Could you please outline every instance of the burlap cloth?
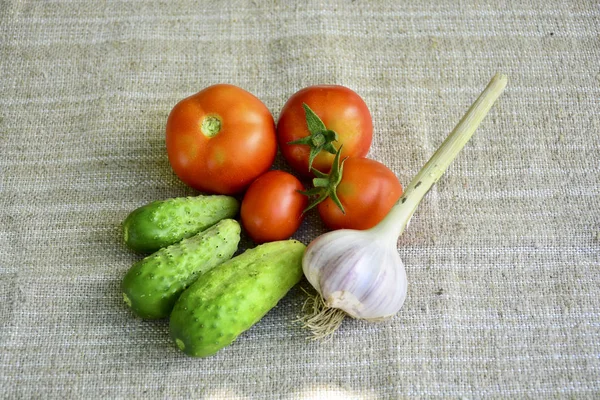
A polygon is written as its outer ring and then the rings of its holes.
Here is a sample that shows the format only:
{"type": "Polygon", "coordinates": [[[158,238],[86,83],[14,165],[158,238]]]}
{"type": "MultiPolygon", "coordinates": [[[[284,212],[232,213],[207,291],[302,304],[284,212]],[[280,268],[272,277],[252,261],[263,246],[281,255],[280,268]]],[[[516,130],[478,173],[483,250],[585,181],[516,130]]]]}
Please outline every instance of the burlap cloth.
{"type": "MultiPolygon", "coordinates": [[[[600,7],[596,2],[502,1],[427,2],[359,1],[316,2],[240,1],[224,4],[207,1],[30,1],[0,0],[0,297],[0,398],[150,398],[271,399],[490,398],[592,398],[600,396],[600,7]],[[297,286],[276,308],[229,347],[209,359],[188,359],[169,342],[167,321],[149,322],[134,318],[122,301],[119,284],[127,268],[140,257],[123,246],[119,224],[131,210],[153,200],[192,194],[172,173],[165,152],[164,130],[167,114],[178,100],[216,82],[237,84],[261,98],[277,118],[286,99],[301,87],[329,82],[348,86],[363,96],[373,115],[376,135],[369,156],[387,164],[406,185],[498,70],[509,75],[509,87],[459,157],[425,199],[397,246],[410,278],[408,302],[394,319],[376,324],[347,320],[328,343],[308,342],[305,331],[293,323],[306,297],[297,286]]],[[[307,243],[325,230],[313,213],[294,237],[307,243]]],[[[289,169],[279,155],[274,168],[289,169]]]]}

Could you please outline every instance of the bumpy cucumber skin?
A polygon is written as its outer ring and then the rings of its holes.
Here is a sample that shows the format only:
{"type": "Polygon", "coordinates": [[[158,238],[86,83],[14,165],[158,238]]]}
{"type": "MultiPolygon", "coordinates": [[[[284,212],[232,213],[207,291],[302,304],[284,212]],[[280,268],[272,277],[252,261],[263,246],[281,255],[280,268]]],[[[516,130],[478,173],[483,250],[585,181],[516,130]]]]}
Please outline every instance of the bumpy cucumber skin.
{"type": "Polygon", "coordinates": [[[206,229],[221,220],[235,217],[240,209],[239,201],[230,196],[215,195],[213,196],[195,196],[175,198],[162,201],[156,201],[141,207],[130,213],[123,223],[123,234],[126,245],[133,250],[144,253],[150,253],[162,248],[180,241],[206,229]]]}
{"type": "Polygon", "coordinates": [[[164,248],[134,264],[126,274],[122,283],[123,298],[135,314],[145,319],[156,319],[168,317],[176,301],[182,292],[189,286],[202,274],[230,259],[237,250],[240,239],[240,225],[236,220],[226,219],[221,221],[204,231],[173,245],[164,248]]]}
{"type": "Polygon", "coordinates": [[[259,321],[302,277],[302,258],[306,246],[297,240],[287,240],[263,244],[247,251],[203,275],[180,296],[173,309],[170,319],[170,328],[171,336],[177,346],[187,354],[196,357],[207,357],[230,344],[242,333],[259,321]]]}

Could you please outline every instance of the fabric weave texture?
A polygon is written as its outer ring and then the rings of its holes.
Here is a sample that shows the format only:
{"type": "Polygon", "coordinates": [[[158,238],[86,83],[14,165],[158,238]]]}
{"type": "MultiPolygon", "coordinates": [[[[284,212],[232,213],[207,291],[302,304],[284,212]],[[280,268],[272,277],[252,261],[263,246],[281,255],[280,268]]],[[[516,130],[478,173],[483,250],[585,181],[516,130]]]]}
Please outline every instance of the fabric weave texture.
{"type": "MultiPolygon", "coordinates": [[[[586,1],[330,1],[238,1],[72,0],[34,1],[2,0],[0,12],[0,398],[388,399],[395,398],[599,398],[600,388],[600,4],[586,1]],[[403,310],[391,320],[375,324],[348,319],[328,342],[314,342],[296,322],[305,298],[302,282],[256,325],[214,356],[204,359],[187,358],[169,341],[168,322],[136,319],[123,303],[119,285],[126,271],[140,256],[124,248],[120,225],[129,212],[150,201],[196,194],[175,177],[166,158],[164,131],[167,115],[176,102],[214,83],[233,83],[257,95],[277,117],[287,98],[303,87],[318,84],[340,84],[355,90],[368,104],[374,120],[374,142],[368,156],[386,164],[406,186],[497,71],[509,75],[508,87],[466,147],[422,203],[397,245],[409,278],[409,294],[403,310]]],[[[307,243],[326,230],[315,212],[310,214],[294,237],[307,243]]],[[[273,168],[290,170],[280,154],[273,168]]],[[[242,247],[253,245],[244,237],[242,247]]]]}

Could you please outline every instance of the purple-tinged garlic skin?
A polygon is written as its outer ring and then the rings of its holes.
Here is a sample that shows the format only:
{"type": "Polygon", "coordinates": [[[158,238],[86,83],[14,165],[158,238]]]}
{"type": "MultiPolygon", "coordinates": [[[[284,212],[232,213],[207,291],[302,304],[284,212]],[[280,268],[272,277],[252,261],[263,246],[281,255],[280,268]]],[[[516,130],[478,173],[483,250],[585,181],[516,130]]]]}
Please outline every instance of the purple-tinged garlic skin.
{"type": "Polygon", "coordinates": [[[310,284],[320,293],[328,307],[341,309],[354,318],[369,320],[382,320],[394,316],[403,306],[407,292],[407,279],[405,269],[396,248],[397,238],[385,237],[370,230],[364,231],[343,229],[329,232],[312,241],[308,247],[303,259],[303,271],[310,284]]]}

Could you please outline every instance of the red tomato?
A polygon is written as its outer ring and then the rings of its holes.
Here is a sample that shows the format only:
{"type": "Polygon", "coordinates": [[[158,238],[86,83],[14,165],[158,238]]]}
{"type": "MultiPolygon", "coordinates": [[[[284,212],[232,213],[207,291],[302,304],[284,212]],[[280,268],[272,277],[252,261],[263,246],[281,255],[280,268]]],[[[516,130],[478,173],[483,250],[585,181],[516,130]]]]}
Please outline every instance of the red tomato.
{"type": "Polygon", "coordinates": [[[173,109],[168,117],[166,129],[166,144],[169,160],[174,171],[184,183],[199,191],[223,194],[233,194],[242,192],[251,182],[270,168],[276,155],[277,147],[274,119],[266,106],[252,94],[236,86],[225,84],[218,84],[207,88],[179,102],[173,109]]]}
{"type": "MultiPolygon", "coordinates": [[[[372,141],[373,128],[371,115],[367,106],[359,95],[346,87],[322,85],[308,87],[296,92],[286,103],[281,112],[277,127],[277,138],[282,154],[288,162],[296,171],[304,176],[310,176],[309,165],[310,146],[303,144],[289,144],[289,142],[304,138],[310,135],[303,104],[307,104],[321,120],[327,129],[337,132],[338,140],[332,143],[336,151],[343,144],[341,157],[363,157],[367,155],[372,141]]],[[[330,169],[335,154],[325,151],[320,151],[314,159],[312,167],[326,174],[330,169]]]]}
{"type": "Polygon", "coordinates": [[[241,206],[241,223],[254,242],[259,243],[288,239],[296,232],[303,220],[303,210],[307,207],[308,201],[306,196],[298,192],[304,190],[302,183],[294,176],[283,171],[271,170],[261,176],[251,184],[244,196],[241,206]]]}
{"type": "Polygon", "coordinates": [[[343,228],[364,230],[375,226],[387,215],[393,206],[400,198],[403,192],[402,186],[395,174],[383,164],[375,160],[364,158],[347,158],[343,165],[342,179],[337,186],[337,195],[345,210],[345,215],[330,197],[318,204],[317,208],[321,218],[327,227],[334,230],[343,228]]]}

